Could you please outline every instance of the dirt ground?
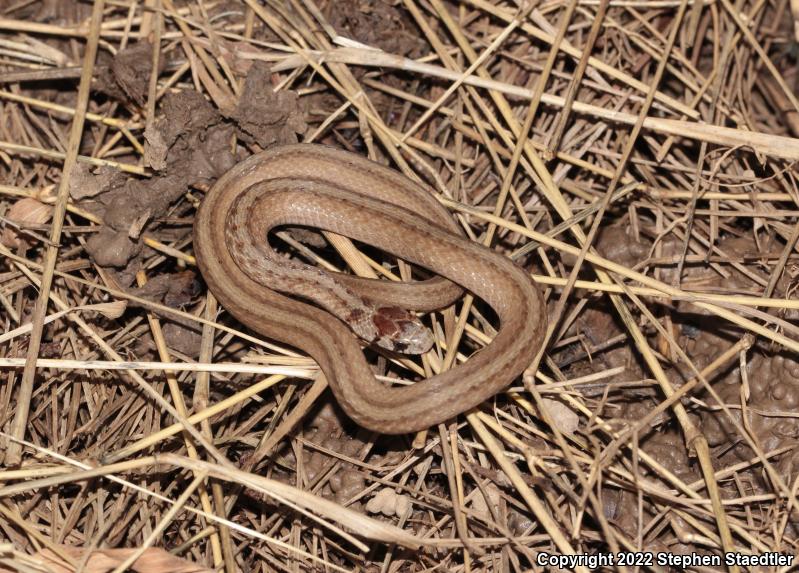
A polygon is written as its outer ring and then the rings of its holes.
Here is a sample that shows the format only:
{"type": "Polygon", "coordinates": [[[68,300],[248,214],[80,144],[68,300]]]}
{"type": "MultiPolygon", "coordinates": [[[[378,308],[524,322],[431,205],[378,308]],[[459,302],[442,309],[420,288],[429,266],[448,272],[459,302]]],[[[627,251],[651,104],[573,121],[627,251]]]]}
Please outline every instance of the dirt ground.
{"type": "MultiPolygon", "coordinates": [[[[796,490],[799,476],[799,180],[799,4],[793,1],[557,0],[527,3],[490,0],[114,1],[0,0],[0,571],[406,571],[586,571],[599,565],[576,556],[605,556],[599,570],[789,571],[799,537],[796,490]],[[218,178],[242,160],[265,149],[302,142],[325,144],[363,155],[421,182],[445,205],[468,237],[510,258],[528,272],[544,293],[550,328],[539,359],[507,388],[473,412],[415,435],[387,436],[360,428],[344,415],[308,355],[246,329],[214,301],[195,263],[192,226],[198,206],[218,178]]],[[[364,349],[375,375],[416,382],[445,365],[451,352],[456,366],[484,348],[500,327],[492,309],[478,298],[424,316],[437,342],[424,359],[364,349]]],[[[367,244],[354,254],[314,228],[286,228],[269,239],[288,258],[347,272],[420,279],[429,274],[367,244]]]]}

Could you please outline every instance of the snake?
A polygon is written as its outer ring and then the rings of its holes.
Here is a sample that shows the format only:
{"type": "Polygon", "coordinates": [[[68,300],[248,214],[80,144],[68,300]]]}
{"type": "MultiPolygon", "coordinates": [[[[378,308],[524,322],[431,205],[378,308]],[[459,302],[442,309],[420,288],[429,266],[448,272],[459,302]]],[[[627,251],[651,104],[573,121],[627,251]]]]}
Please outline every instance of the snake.
{"type": "Polygon", "coordinates": [[[301,350],[317,362],[342,410],[358,425],[381,434],[401,434],[421,431],[471,410],[503,390],[530,365],[542,345],[547,323],[546,308],[541,292],[525,270],[498,252],[469,239],[429,188],[388,167],[351,152],[319,144],[282,145],[253,154],[222,175],[207,192],[198,209],[193,230],[193,244],[198,267],[210,292],[234,318],[259,334],[301,350]],[[425,353],[434,339],[417,314],[445,308],[462,298],[464,290],[485,302],[494,312],[499,324],[493,339],[457,366],[408,385],[390,385],[376,378],[363,352],[362,346],[380,346],[388,352],[425,353]],[[328,271],[276,252],[269,244],[269,233],[280,227],[306,227],[335,233],[391,254],[432,273],[418,280],[390,281],[328,271]]]}

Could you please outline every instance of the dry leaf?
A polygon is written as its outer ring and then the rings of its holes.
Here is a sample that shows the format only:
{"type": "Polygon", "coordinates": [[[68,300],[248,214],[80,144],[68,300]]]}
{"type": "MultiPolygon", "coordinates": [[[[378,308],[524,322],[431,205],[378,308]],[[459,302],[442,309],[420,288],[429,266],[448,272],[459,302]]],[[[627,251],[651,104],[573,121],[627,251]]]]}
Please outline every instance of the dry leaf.
{"type": "Polygon", "coordinates": [[[560,401],[544,398],[542,402],[558,430],[565,434],[570,435],[576,431],[579,425],[579,418],[577,414],[567,406],[560,401]]]}
{"type": "MultiPolygon", "coordinates": [[[[188,561],[172,555],[160,548],[147,548],[128,570],[140,573],[212,573],[213,570],[196,565],[188,561]]],[[[26,558],[24,564],[20,559],[20,568],[14,570],[0,564],[0,573],[14,573],[19,570],[26,571],[37,570],[35,564],[42,566],[41,570],[50,573],[71,573],[75,569],[68,565],[53,551],[49,549],[44,549],[26,558]]],[[[108,573],[124,562],[136,549],[99,549],[91,552],[83,571],[87,573],[108,573]]],[[[85,549],[59,544],[58,551],[68,556],[73,562],[77,562],[84,558],[85,549]]]]}
{"type": "Polygon", "coordinates": [[[500,502],[500,492],[498,487],[494,483],[488,482],[484,487],[485,491],[481,490],[475,493],[472,498],[472,510],[484,519],[488,521],[494,518],[490,510],[490,507],[498,510],[500,502]],[[487,500],[484,492],[488,496],[487,500]]]}
{"type": "Polygon", "coordinates": [[[96,311],[102,314],[109,319],[116,319],[123,315],[127,308],[127,301],[123,300],[112,301],[112,302],[90,305],[85,307],[87,309],[96,311]]]}
{"type": "MultiPolygon", "coordinates": [[[[32,198],[24,198],[15,202],[6,214],[5,218],[13,224],[23,228],[31,226],[35,226],[42,225],[48,221],[52,215],[52,207],[32,198]]],[[[0,237],[0,242],[7,247],[12,248],[17,248],[23,246],[24,238],[20,231],[7,225],[0,237]]]]}
{"type": "Polygon", "coordinates": [[[794,21],[794,26],[795,40],[799,43],[799,0],[791,0],[791,10],[793,15],[794,21]]]}

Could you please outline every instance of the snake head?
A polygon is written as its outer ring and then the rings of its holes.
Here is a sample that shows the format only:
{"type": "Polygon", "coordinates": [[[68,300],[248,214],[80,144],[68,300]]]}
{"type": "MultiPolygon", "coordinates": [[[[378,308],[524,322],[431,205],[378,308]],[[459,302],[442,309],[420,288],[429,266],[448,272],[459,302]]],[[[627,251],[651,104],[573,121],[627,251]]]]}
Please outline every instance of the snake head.
{"type": "Polygon", "coordinates": [[[377,332],[372,342],[383,348],[396,352],[407,354],[420,354],[428,351],[434,342],[431,332],[414,314],[400,307],[390,306],[376,308],[371,320],[377,332]]]}

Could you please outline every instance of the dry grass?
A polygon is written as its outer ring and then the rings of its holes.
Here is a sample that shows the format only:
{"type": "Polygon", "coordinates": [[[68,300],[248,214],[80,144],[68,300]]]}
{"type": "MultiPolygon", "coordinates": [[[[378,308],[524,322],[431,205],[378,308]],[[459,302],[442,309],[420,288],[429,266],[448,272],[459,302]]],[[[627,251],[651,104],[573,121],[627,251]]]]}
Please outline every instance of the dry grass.
{"type": "MultiPolygon", "coordinates": [[[[536,555],[632,551],[794,553],[797,541],[795,455],[799,385],[797,276],[799,119],[795,1],[571,0],[520,3],[491,0],[382,2],[147,0],[86,3],[0,2],[0,325],[0,571],[122,571],[131,566],[157,571],[524,571],[536,567],[536,555]],[[204,290],[177,308],[140,294],[154,277],[194,268],[189,223],[207,185],[193,185],[163,214],[130,229],[130,239],[146,247],[127,276],[90,258],[86,240],[104,226],[102,214],[79,200],[74,183],[83,163],[142,180],[158,178],[148,155],[165,95],[197,90],[228,118],[234,113],[252,62],[269,62],[275,91],[295,90],[307,127],[299,138],[358,151],[427,183],[472,238],[513,258],[545,289],[551,319],[546,344],[519,384],[481,409],[414,437],[387,439],[330,419],[319,407],[330,400],[315,363],[294,351],[241,330],[204,290]],[[108,97],[98,92],[98,52],[113,55],[148,39],[155,47],[141,100],[108,97]],[[196,325],[194,354],[172,347],[169,324],[196,325]],[[14,219],[7,208],[31,198],[48,207],[46,220],[14,219]],[[157,546],[182,559],[152,553],[157,546]]],[[[492,339],[493,327],[483,305],[470,297],[432,318],[440,342],[428,357],[380,362],[387,382],[451,368],[492,339]]],[[[410,267],[328,235],[328,247],[307,246],[288,234],[280,236],[296,255],[326,267],[395,280],[410,277],[410,267]]],[[[258,145],[241,137],[230,142],[242,156],[258,150],[258,145]]]]}

